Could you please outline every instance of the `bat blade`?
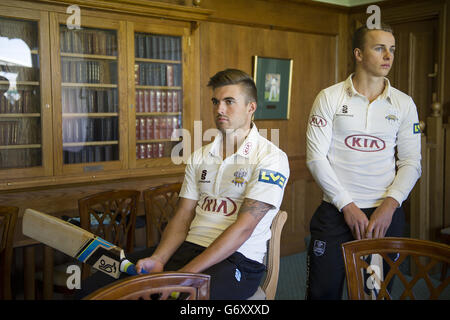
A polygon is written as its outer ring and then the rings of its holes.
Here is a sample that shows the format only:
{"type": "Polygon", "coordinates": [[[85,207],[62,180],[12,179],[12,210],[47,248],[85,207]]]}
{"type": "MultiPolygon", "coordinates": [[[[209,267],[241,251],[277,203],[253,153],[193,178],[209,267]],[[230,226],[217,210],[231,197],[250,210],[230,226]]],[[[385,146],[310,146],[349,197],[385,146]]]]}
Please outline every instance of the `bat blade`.
{"type": "Polygon", "coordinates": [[[68,222],[32,209],[26,209],[23,218],[23,223],[22,228],[23,234],[29,237],[41,242],[66,254],[72,257],[76,257],[77,253],[92,239],[96,237],[93,234],[68,222]]]}
{"type": "Polygon", "coordinates": [[[60,251],[107,274],[117,279],[120,275],[120,272],[125,272],[133,275],[137,274],[134,265],[124,258],[123,250],[86,230],[65,221],[44,213],[31,209],[26,209],[24,213],[22,229],[23,234],[59,251],[60,251]]]}

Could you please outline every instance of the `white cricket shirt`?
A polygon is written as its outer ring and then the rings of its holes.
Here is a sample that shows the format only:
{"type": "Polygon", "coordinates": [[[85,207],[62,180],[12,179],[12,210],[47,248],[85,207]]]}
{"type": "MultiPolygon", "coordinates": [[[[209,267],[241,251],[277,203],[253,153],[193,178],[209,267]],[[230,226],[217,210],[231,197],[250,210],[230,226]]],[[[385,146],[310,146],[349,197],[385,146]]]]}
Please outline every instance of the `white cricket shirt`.
{"type": "Polygon", "coordinates": [[[258,133],[257,127],[253,124],[249,134],[240,147],[237,152],[223,160],[220,154],[222,135],[218,134],[213,142],[195,151],[191,156],[187,164],[185,177],[180,193],[180,197],[197,200],[196,213],[190,227],[186,241],[207,247],[227,228],[236,221],[239,210],[244,198],[252,199],[273,205],[273,209],[269,210],[257,225],[250,237],[237,251],[241,253],[248,258],[262,263],[266,250],[266,243],[271,235],[270,227],[273,219],[280,207],[283,197],[285,187],[290,173],[288,159],[285,153],[258,133]]]}
{"type": "Polygon", "coordinates": [[[352,74],[346,80],[321,91],[316,98],[310,113],[307,134],[307,165],[313,176],[324,192],[323,200],[335,205],[339,210],[352,201],[360,208],[378,207],[388,195],[398,201],[401,206],[421,174],[421,154],[419,122],[416,107],[411,97],[390,86],[389,80],[385,78],[386,85],[383,93],[370,103],[368,99],[356,91],[352,82],[352,74]],[[395,148],[397,148],[398,162],[395,161],[395,148]],[[396,163],[398,168],[396,173],[396,163]]]}

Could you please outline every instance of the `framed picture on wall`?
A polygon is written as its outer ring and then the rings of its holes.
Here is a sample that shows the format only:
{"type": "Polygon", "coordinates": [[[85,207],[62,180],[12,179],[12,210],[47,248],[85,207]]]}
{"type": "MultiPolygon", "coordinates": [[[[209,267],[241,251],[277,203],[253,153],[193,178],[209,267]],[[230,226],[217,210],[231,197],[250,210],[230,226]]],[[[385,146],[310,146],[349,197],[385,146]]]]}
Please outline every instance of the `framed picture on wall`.
{"type": "Polygon", "coordinates": [[[293,60],[289,59],[273,58],[254,56],[254,65],[253,76],[258,92],[258,106],[254,116],[254,120],[285,120],[289,119],[291,88],[292,76],[293,60]]]}

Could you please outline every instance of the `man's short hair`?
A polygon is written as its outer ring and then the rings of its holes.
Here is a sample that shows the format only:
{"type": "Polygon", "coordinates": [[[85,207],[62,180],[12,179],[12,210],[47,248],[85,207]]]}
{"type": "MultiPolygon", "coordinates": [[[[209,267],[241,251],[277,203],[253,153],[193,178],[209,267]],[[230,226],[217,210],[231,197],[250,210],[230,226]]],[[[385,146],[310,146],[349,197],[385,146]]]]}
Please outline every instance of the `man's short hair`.
{"type": "Polygon", "coordinates": [[[220,87],[228,85],[240,85],[243,89],[247,99],[246,103],[253,102],[257,102],[257,91],[256,86],[252,78],[246,73],[240,70],[236,69],[225,69],[227,70],[220,71],[210,78],[207,86],[212,88],[213,90],[220,87]]]}
{"type": "Polygon", "coordinates": [[[363,50],[365,43],[366,37],[365,37],[367,33],[371,31],[380,30],[394,34],[392,29],[389,25],[382,23],[381,24],[379,29],[370,29],[365,25],[364,25],[356,30],[353,35],[352,42],[352,54],[356,48],[363,50]]]}

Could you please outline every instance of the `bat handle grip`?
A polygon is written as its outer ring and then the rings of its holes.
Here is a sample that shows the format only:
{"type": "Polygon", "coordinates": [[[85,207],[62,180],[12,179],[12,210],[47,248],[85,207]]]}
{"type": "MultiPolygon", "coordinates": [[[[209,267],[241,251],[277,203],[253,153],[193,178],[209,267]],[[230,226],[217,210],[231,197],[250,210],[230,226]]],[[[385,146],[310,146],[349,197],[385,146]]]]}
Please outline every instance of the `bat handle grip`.
{"type": "MultiPolygon", "coordinates": [[[[121,271],[126,273],[130,275],[138,275],[136,268],[136,266],[128,260],[126,259],[121,262],[120,269],[121,271]]],[[[141,274],[145,274],[149,273],[147,271],[143,269],[141,274]]]]}

